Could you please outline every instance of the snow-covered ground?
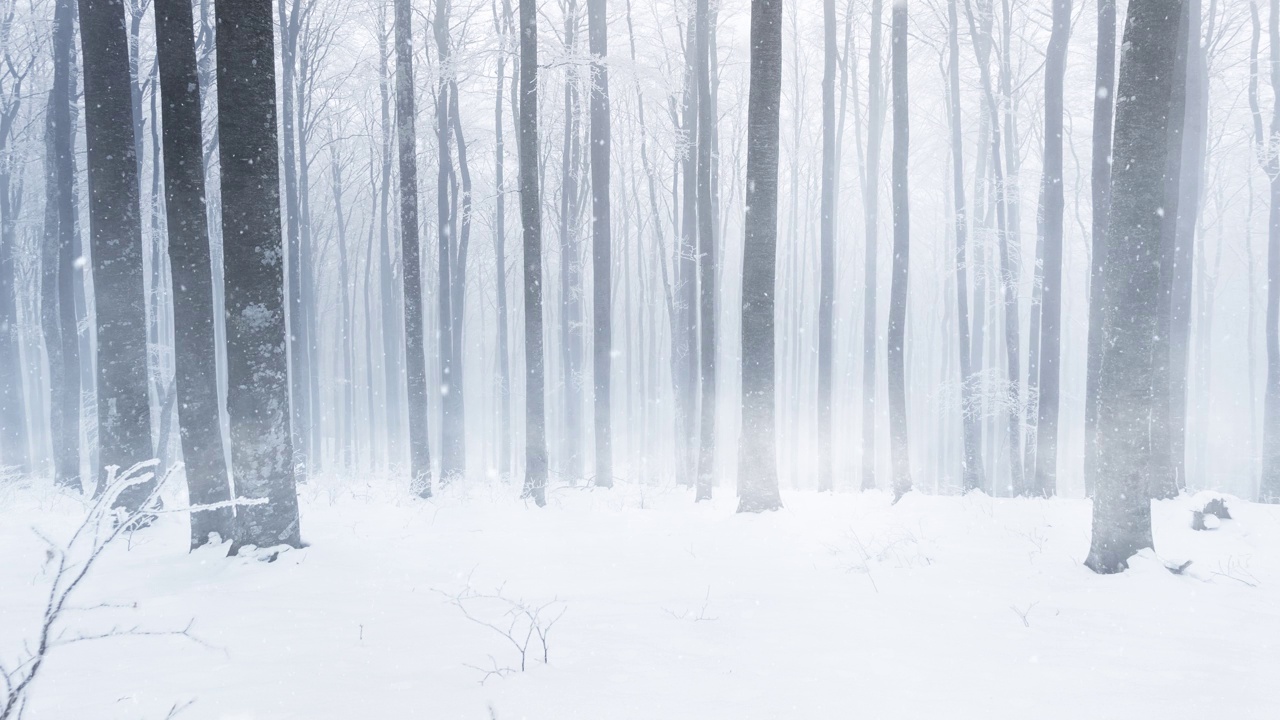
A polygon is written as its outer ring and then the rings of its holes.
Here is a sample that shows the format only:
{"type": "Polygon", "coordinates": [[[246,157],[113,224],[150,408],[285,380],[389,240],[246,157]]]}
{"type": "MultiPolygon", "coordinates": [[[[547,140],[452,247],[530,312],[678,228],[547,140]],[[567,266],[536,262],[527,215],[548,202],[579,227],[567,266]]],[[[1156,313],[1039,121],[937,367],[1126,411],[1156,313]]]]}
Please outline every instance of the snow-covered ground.
{"type": "MultiPolygon", "coordinates": [[[[75,606],[126,605],[71,612],[64,626],[67,637],[114,627],[151,633],[191,627],[193,637],[150,635],[75,643],[54,649],[31,693],[27,719],[162,718],[176,705],[178,718],[475,718],[567,720],[573,718],[1126,718],[1279,718],[1280,712],[1280,508],[1228,501],[1235,518],[1205,533],[1190,530],[1191,497],[1155,504],[1157,556],[1139,557],[1128,573],[1100,578],[1082,566],[1090,538],[1087,501],[908,496],[894,507],[885,494],[839,495],[784,493],[785,511],[757,516],[735,515],[731,489],[711,504],[696,505],[682,488],[554,489],[546,509],[526,507],[508,486],[453,487],[429,503],[410,499],[389,483],[316,481],[302,490],[305,550],[284,552],[275,560],[224,557],[225,547],[186,552],[186,521],[176,514],[113,546],[73,598],[75,606]],[[550,622],[547,665],[535,631],[523,673],[515,646],[487,624],[507,629],[512,603],[539,610],[540,627],[550,622]],[[1181,576],[1164,567],[1192,560],[1181,576]]],[[[32,638],[47,591],[44,545],[32,528],[64,539],[84,513],[80,503],[46,490],[11,488],[0,495],[0,658],[9,664],[32,638]]],[[[515,630],[522,643],[527,627],[522,615],[515,630]]]]}

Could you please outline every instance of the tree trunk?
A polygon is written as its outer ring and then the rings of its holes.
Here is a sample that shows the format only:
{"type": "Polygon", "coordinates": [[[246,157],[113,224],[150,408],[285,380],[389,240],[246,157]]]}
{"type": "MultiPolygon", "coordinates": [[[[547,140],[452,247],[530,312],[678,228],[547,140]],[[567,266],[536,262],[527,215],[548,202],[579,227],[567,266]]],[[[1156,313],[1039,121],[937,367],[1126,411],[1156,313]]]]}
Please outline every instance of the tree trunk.
{"type": "Polygon", "coordinates": [[[449,0],[436,0],[433,27],[440,70],[437,88],[436,117],[437,151],[437,173],[438,287],[437,292],[439,360],[440,364],[441,420],[440,474],[442,483],[456,479],[465,473],[465,446],[462,409],[462,368],[455,365],[457,355],[453,344],[458,335],[455,331],[452,304],[455,297],[454,282],[461,283],[461,277],[455,277],[454,258],[458,240],[457,183],[451,150],[450,106],[452,98],[450,92],[449,0]]]}
{"type": "Polygon", "coordinates": [[[401,247],[402,257],[402,287],[404,302],[404,331],[408,398],[411,475],[411,488],[421,497],[431,497],[431,465],[428,430],[425,340],[418,216],[414,86],[413,81],[412,10],[410,0],[395,0],[396,100],[396,120],[399,145],[401,247]]]}
{"type": "Polygon", "coordinates": [[[718,242],[713,199],[712,156],[715,122],[710,73],[710,13],[708,0],[698,0],[695,21],[695,76],[697,92],[697,212],[699,245],[700,315],[700,449],[695,500],[711,499],[714,479],[716,438],[716,379],[718,242]]]}
{"type": "Polygon", "coordinates": [[[865,175],[863,179],[866,256],[865,263],[863,350],[862,456],[862,474],[861,489],[875,490],[876,400],[877,391],[876,370],[878,350],[878,328],[877,305],[879,166],[883,114],[881,97],[882,69],[881,34],[883,0],[871,0],[871,34],[869,54],[868,111],[868,130],[865,175]]]}
{"type": "Polygon", "coordinates": [[[294,474],[291,467],[292,441],[289,429],[289,393],[282,241],[280,227],[279,169],[277,152],[273,32],[270,2],[263,0],[219,0],[215,9],[219,29],[217,81],[224,250],[228,373],[228,408],[231,421],[232,469],[237,497],[269,500],[237,510],[235,547],[247,546],[301,545],[294,474]]]}
{"type": "Polygon", "coordinates": [[[780,509],[775,432],[775,353],[774,308],[777,243],[777,188],[782,55],[782,0],[752,0],[750,80],[748,107],[748,153],[742,303],[742,430],[739,451],[739,513],[780,509]]]}
{"type": "Polygon", "coordinates": [[[613,483],[611,405],[612,303],[611,209],[610,196],[610,154],[612,150],[607,55],[607,21],[605,0],[587,0],[589,48],[592,58],[590,107],[592,202],[593,306],[593,361],[595,448],[595,485],[610,488],[613,483]]]}
{"type": "Polygon", "coordinates": [[[1090,275],[1088,347],[1086,377],[1084,478],[1086,495],[1092,498],[1097,482],[1097,388],[1101,371],[1103,311],[1101,288],[1107,250],[1107,232],[1111,200],[1112,144],[1112,124],[1114,112],[1116,13],[1115,0],[1099,0],[1097,10],[1097,34],[1092,156],[1092,235],[1090,275]]]}
{"type": "Polygon", "coordinates": [[[963,432],[962,482],[965,493],[984,486],[982,463],[979,446],[979,399],[976,394],[978,380],[973,371],[971,358],[966,255],[968,220],[965,194],[964,155],[961,115],[957,0],[948,0],[949,42],[949,63],[947,76],[950,99],[948,107],[950,124],[953,183],[954,222],[956,237],[956,248],[954,258],[958,319],[961,412],[963,432]]]}
{"type": "Polygon", "coordinates": [[[834,280],[834,251],[836,187],[836,140],[835,87],[837,68],[837,44],[835,0],[823,0],[824,36],[823,109],[823,136],[820,255],[818,312],[817,405],[819,444],[818,491],[831,491],[833,483],[832,437],[831,419],[832,409],[833,319],[834,280]]]}
{"type": "MultiPolygon", "coordinates": [[[[1264,145],[1267,149],[1270,196],[1268,230],[1266,342],[1267,352],[1267,378],[1264,399],[1262,466],[1259,497],[1262,502],[1280,503],[1280,163],[1271,144],[1280,130],[1280,100],[1274,104],[1268,140],[1264,145]]],[[[1271,52],[1271,84],[1274,91],[1280,91],[1280,0],[1271,0],[1270,7],[1269,32],[1271,52]]]]}
{"type": "MultiPolygon", "coordinates": [[[[582,380],[584,374],[582,352],[583,307],[581,252],[578,238],[580,207],[580,167],[581,159],[577,70],[571,63],[566,69],[564,96],[564,127],[562,151],[560,213],[560,318],[561,360],[564,377],[564,415],[561,442],[561,473],[572,483],[576,483],[583,473],[582,380]]],[[[570,0],[566,12],[564,31],[566,55],[572,57],[576,52],[579,21],[577,0],[570,0]]]]}
{"type": "Polygon", "coordinates": [[[1152,220],[1152,209],[1162,207],[1165,200],[1164,174],[1170,148],[1166,136],[1174,79],[1168,68],[1173,66],[1179,37],[1180,3],[1166,0],[1130,0],[1120,62],[1119,95],[1127,100],[1117,108],[1108,250],[1103,270],[1101,294],[1104,316],[1102,337],[1103,355],[1099,380],[1097,426],[1107,430],[1097,434],[1098,481],[1093,507],[1093,537],[1086,565],[1099,574],[1125,570],[1129,558],[1140,550],[1152,547],[1150,496],[1147,489],[1151,449],[1150,425],[1155,393],[1151,385],[1160,305],[1169,301],[1161,291],[1160,261],[1163,255],[1160,223],[1152,220]]]}
{"type": "MultiPolygon", "coordinates": [[[[112,466],[122,471],[153,456],[147,374],[147,344],[137,158],[133,134],[128,45],[122,5],[108,0],[80,0],[81,37],[85,71],[84,83],[89,190],[89,206],[97,332],[97,378],[99,461],[99,492],[112,466]]],[[[127,488],[119,497],[118,504],[133,511],[150,494],[151,482],[127,488]]]]}
{"type": "MultiPolygon", "coordinates": [[[[378,285],[380,289],[380,320],[384,377],[383,400],[386,409],[387,461],[389,466],[402,456],[402,404],[406,398],[399,333],[403,330],[405,320],[400,314],[395,280],[392,268],[395,243],[400,239],[392,236],[391,227],[394,219],[389,210],[392,179],[392,154],[393,136],[390,91],[391,77],[389,58],[396,50],[386,47],[388,33],[384,30],[379,34],[380,76],[380,92],[382,127],[381,162],[378,285]]],[[[416,198],[413,212],[416,219],[416,198]]]]}
{"type": "Polygon", "coordinates": [[[505,210],[506,205],[504,125],[503,118],[505,67],[511,30],[511,13],[509,0],[503,0],[503,14],[500,22],[495,12],[495,30],[502,43],[498,56],[497,83],[495,98],[495,220],[494,243],[497,320],[498,388],[500,399],[498,472],[500,477],[507,478],[511,471],[511,430],[510,365],[507,292],[505,210]]]}
{"type": "Polygon", "coordinates": [[[908,147],[909,141],[907,67],[907,8],[905,2],[896,2],[892,10],[892,78],[893,100],[893,190],[894,248],[887,343],[887,369],[889,380],[889,406],[894,496],[896,501],[911,489],[912,480],[910,476],[904,355],[910,243],[908,177],[908,147]]]}
{"type": "MultiPolygon", "coordinates": [[[[157,55],[164,115],[163,135],[165,200],[174,295],[175,367],[180,432],[190,505],[194,506],[224,502],[231,499],[219,417],[211,255],[208,227],[204,176],[201,101],[194,43],[192,5],[186,0],[156,0],[157,55]]],[[[230,506],[191,514],[191,541],[193,549],[209,541],[211,532],[226,540],[231,537],[235,513],[230,506]]]]}
{"type": "Polygon", "coordinates": [[[545,505],[545,490],[547,475],[547,453],[545,429],[543,337],[541,208],[539,193],[538,159],[537,46],[537,17],[535,0],[519,0],[521,43],[520,70],[520,142],[519,147],[521,208],[524,254],[525,362],[526,370],[526,471],[523,494],[540,506],[545,505]]]}
{"type": "Polygon", "coordinates": [[[1043,194],[1044,239],[1043,290],[1041,312],[1037,442],[1034,490],[1047,496],[1056,494],[1056,476],[1059,404],[1063,233],[1064,213],[1063,172],[1063,110],[1064,80],[1071,19],[1071,0],[1053,0],[1053,26],[1045,66],[1045,108],[1043,194]]]}

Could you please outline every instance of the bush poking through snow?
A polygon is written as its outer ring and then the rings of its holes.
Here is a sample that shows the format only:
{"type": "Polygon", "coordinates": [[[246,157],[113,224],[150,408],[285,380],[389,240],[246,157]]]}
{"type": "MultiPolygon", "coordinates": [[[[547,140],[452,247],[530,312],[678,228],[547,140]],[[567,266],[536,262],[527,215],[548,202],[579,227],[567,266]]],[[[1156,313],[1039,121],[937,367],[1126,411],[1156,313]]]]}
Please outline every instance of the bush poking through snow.
{"type": "Polygon", "coordinates": [[[157,460],[137,463],[120,476],[116,467],[109,467],[106,487],[90,508],[84,520],[65,544],[58,544],[36,531],[46,545],[45,575],[52,575],[41,620],[34,634],[24,642],[16,660],[0,659],[0,692],[0,720],[14,720],[22,715],[32,686],[50,654],[57,648],[81,642],[131,636],[180,636],[195,640],[190,633],[191,623],[179,630],[149,630],[134,626],[128,627],[112,626],[105,631],[87,632],[75,630],[66,621],[68,612],[122,607],[103,603],[86,607],[73,605],[70,601],[109,546],[124,535],[150,522],[157,512],[159,495],[170,476],[167,472],[154,486],[145,500],[133,512],[115,506],[117,499],[126,489],[152,481],[157,460]]]}
{"type": "Polygon", "coordinates": [[[525,672],[531,652],[536,658],[540,647],[543,664],[549,663],[549,636],[553,627],[568,609],[557,597],[538,605],[520,598],[511,599],[504,594],[504,586],[500,586],[491,593],[479,593],[468,580],[465,588],[454,595],[438,591],[469,620],[490,630],[502,637],[514,648],[519,657],[518,668],[508,665],[500,665],[492,655],[488,656],[490,667],[466,665],[483,673],[481,685],[493,676],[504,677],[512,673],[525,672]]]}

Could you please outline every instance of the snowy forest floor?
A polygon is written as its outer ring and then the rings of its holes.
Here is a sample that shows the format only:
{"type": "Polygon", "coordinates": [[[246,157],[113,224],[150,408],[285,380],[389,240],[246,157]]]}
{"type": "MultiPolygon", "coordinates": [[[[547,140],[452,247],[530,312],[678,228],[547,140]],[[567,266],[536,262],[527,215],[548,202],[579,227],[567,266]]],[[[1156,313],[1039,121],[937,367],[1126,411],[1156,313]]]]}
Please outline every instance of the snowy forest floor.
{"type": "MultiPolygon", "coordinates": [[[[276,558],[224,558],[226,546],[186,552],[186,517],[173,514],[111,547],[72,599],[77,608],[62,624],[69,636],[114,628],[161,632],[191,627],[191,636],[117,637],[56,647],[32,690],[27,719],[163,718],[176,705],[179,718],[475,718],[564,720],[618,718],[1276,718],[1280,663],[1280,508],[1228,500],[1233,518],[1211,532],[1190,530],[1192,497],[1155,503],[1157,555],[1140,556],[1127,573],[1102,578],[1084,568],[1090,521],[1088,501],[909,495],[894,507],[886,494],[784,493],[784,511],[737,516],[731,487],[711,504],[694,505],[685,488],[553,489],[546,510],[526,508],[509,485],[451,486],[432,501],[413,500],[391,482],[318,479],[301,489],[304,548],[276,558]],[[520,602],[550,626],[547,665],[534,631],[524,673],[514,644],[484,622],[525,638],[527,617],[509,612],[520,602]],[[1193,560],[1181,576],[1164,567],[1193,560]]],[[[0,660],[11,663],[36,630],[50,581],[38,529],[56,540],[66,538],[85,514],[81,501],[40,488],[0,488],[0,660]]]]}

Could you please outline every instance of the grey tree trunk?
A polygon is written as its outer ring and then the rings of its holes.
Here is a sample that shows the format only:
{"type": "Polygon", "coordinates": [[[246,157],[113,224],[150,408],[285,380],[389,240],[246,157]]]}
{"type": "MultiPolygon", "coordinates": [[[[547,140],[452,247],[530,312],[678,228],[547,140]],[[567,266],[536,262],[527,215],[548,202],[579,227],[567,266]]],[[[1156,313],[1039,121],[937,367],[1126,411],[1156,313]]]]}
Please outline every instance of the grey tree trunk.
{"type": "MultiPolygon", "coordinates": [[[[19,290],[16,273],[16,266],[19,253],[17,245],[17,217],[21,209],[24,184],[20,173],[15,186],[13,181],[17,165],[13,146],[15,126],[25,99],[23,85],[35,62],[15,59],[7,46],[0,53],[0,62],[4,63],[9,82],[0,88],[0,468],[8,467],[26,475],[31,469],[21,353],[22,337],[18,324],[19,290]]],[[[7,40],[12,14],[0,18],[0,23],[5,23],[3,39],[7,40]]]]}
{"type": "Polygon", "coordinates": [[[879,164],[883,117],[882,102],[882,64],[881,33],[883,0],[872,0],[869,61],[868,104],[868,128],[865,175],[863,180],[865,237],[866,244],[864,299],[862,411],[862,474],[861,489],[868,490],[875,489],[876,433],[876,369],[879,344],[877,307],[879,164]]]}
{"type": "Polygon", "coordinates": [[[832,396],[834,272],[834,247],[837,182],[835,86],[837,70],[837,42],[835,0],[823,0],[824,37],[823,108],[823,141],[818,325],[817,398],[819,444],[818,491],[831,491],[833,483],[832,432],[831,424],[832,396]]]}
{"type": "Polygon", "coordinates": [[[505,152],[503,116],[505,71],[511,27],[511,12],[509,0],[503,0],[503,13],[500,21],[495,12],[495,30],[502,43],[498,57],[497,80],[495,99],[495,221],[494,242],[497,327],[499,413],[499,448],[498,469],[500,477],[507,478],[511,471],[511,430],[510,363],[507,292],[505,209],[506,190],[505,177],[505,152]]]}
{"type": "Polygon", "coordinates": [[[436,0],[433,28],[441,72],[438,80],[436,110],[437,155],[438,305],[438,331],[442,417],[440,457],[442,484],[465,474],[465,450],[463,404],[462,367],[458,364],[459,352],[454,346],[460,335],[460,328],[455,328],[455,314],[452,306],[456,297],[454,285],[463,283],[455,261],[460,240],[458,236],[459,222],[457,204],[458,186],[451,149],[451,101],[449,68],[451,55],[449,36],[449,0],[436,0]]]}
{"type": "Polygon", "coordinates": [[[911,489],[907,419],[906,382],[904,355],[907,313],[910,236],[910,226],[907,166],[909,147],[907,60],[908,14],[905,2],[895,2],[892,12],[893,166],[892,170],[894,238],[888,333],[886,337],[887,349],[888,396],[894,493],[895,501],[911,489]]]}
{"type": "MultiPolygon", "coordinates": [[[[175,377],[179,426],[190,505],[218,504],[231,499],[219,414],[216,360],[218,349],[214,334],[213,284],[204,175],[201,102],[193,30],[192,5],[186,0],[155,0],[157,52],[163,108],[164,183],[170,260],[174,291],[175,377]]],[[[230,506],[191,514],[191,543],[193,549],[210,541],[211,532],[224,539],[231,539],[235,514],[230,506]]]]}
{"type": "MultiPolygon", "coordinates": [[[[582,253],[579,244],[580,188],[581,156],[579,120],[580,115],[577,70],[571,63],[567,68],[564,92],[564,128],[561,163],[560,234],[560,322],[561,360],[564,376],[564,416],[560,452],[560,471],[573,484],[583,473],[583,337],[582,253]]],[[[577,52],[579,17],[577,0],[569,0],[566,12],[564,30],[565,54],[571,57],[577,52]]]]}
{"type": "Polygon", "coordinates": [[[711,499],[714,479],[716,436],[716,379],[718,243],[713,195],[712,154],[716,121],[711,85],[710,54],[710,29],[711,19],[708,0],[698,0],[695,21],[695,75],[698,98],[697,108],[697,213],[699,246],[700,354],[700,433],[698,471],[695,500],[711,499]]]}
{"type": "Polygon", "coordinates": [[[606,0],[587,0],[589,49],[592,57],[591,74],[590,116],[592,199],[594,424],[595,428],[595,486],[611,487],[613,483],[611,408],[612,306],[611,204],[610,199],[610,155],[612,151],[607,56],[607,31],[606,0]]]}
{"type": "Polygon", "coordinates": [[[748,144],[742,305],[742,430],[739,448],[738,512],[756,512],[780,509],[775,431],[775,353],[774,308],[777,242],[777,188],[782,57],[782,0],[752,0],[750,82],[748,105],[748,144]]]}
{"type": "Polygon", "coordinates": [[[265,0],[220,0],[214,8],[219,29],[217,79],[225,281],[228,376],[227,405],[231,421],[232,470],[237,497],[269,500],[265,503],[238,509],[234,546],[301,545],[291,439],[284,276],[281,260],[285,255],[281,234],[273,37],[271,4],[265,0]]]}
{"type": "Polygon", "coordinates": [[[537,46],[537,16],[535,0],[519,0],[521,47],[520,63],[519,144],[521,208],[524,255],[525,362],[526,370],[526,464],[523,494],[540,506],[545,505],[545,489],[547,477],[547,452],[545,426],[543,337],[541,209],[539,193],[538,157],[537,46]]]}
{"type": "Polygon", "coordinates": [[[1111,199],[1112,145],[1112,124],[1114,112],[1116,13],[1115,0],[1099,0],[1097,6],[1097,32],[1094,113],[1093,120],[1091,180],[1092,190],[1092,228],[1087,366],[1086,372],[1084,481],[1086,495],[1093,497],[1097,479],[1097,389],[1101,370],[1103,311],[1101,288],[1107,253],[1107,233],[1111,199]]]}
{"type": "Polygon", "coordinates": [[[397,289],[392,269],[394,250],[393,244],[400,240],[390,232],[394,219],[389,210],[390,195],[392,180],[392,154],[393,136],[390,94],[391,75],[389,67],[389,58],[396,50],[386,47],[386,38],[390,33],[380,32],[380,92],[382,127],[381,166],[379,225],[380,229],[378,273],[380,293],[380,319],[384,377],[383,398],[386,408],[387,462],[391,464],[402,456],[402,406],[406,397],[401,347],[399,336],[404,326],[404,318],[400,315],[397,289]]]}
{"type": "Polygon", "coordinates": [[[414,87],[413,80],[412,11],[410,0],[395,0],[396,98],[396,121],[399,146],[400,213],[402,266],[402,287],[404,303],[403,329],[405,340],[406,372],[408,393],[411,487],[421,497],[431,497],[431,463],[428,434],[425,341],[418,214],[414,87]]]}
{"type": "MultiPolygon", "coordinates": [[[[1272,145],[1276,136],[1280,133],[1280,101],[1274,103],[1268,139],[1264,146],[1267,152],[1267,169],[1270,185],[1267,264],[1267,301],[1266,324],[1267,376],[1264,398],[1262,465],[1259,500],[1270,503],[1280,503],[1280,162],[1272,145]]],[[[1269,34],[1271,51],[1271,83],[1273,91],[1280,90],[1280,0],[1270,0],[1269,34]]]]}
{"type": "Polygon", "coordinates": [[[953,183],[954,222],[956,237],[954,264],[956,283],[962,427],[963,435],[962,480],[965,493],[984,487],[983,471],[979,442],[980,399],[976,395],[978,378],[974,375],[972,365],[966,258],[968,221],[965,187],[963,135],[961,122],[959,29],[958,24],[957,0],[948,0],[949,43],[949,63],[947,75],[950,100],[948,108],[950,124],[953,183]]]}
{"type": "Polygon", "coordinates": [[[1071,0],[1053,0],[1052,31],[1046,58],[1045,72],[1044,165],[1042,185],[1044,229],[1043,291],[1041,309],[1037,443],[1034,491],[1048,496],[1056,493],[1056,480],[1061,350],[1062,265],[1064,210],[1063,169],[1063,110],[1064,80],[1071,20],[1071,0]]]}
{"type": "Polygon", "coordinates": [[[1127,101],[1117,106],[1108,251],[1102,274],[1103,352],[1099,381],[1097,426],[1107,430],[1096,434],[1098,474],[1093,510],[1093,537],[1086,565],[1097,573],[1121,572],[1135,552],[1152,546],[1150,497],[1148,492],[1151,446],[1150,425],[1155,394],[1151,383],[1160,305],[1169,301],[1161,291],[1161,224],[1152,212],[1166,201],[1164,177],[1170,148],[1166,136],[1174,79],[1171,72],[1179,38],[1180,0],[1131,0],[1123,39],[1118,94],[1127,101]]]}
{"type": "MultiPolygon", "coordinates": [[[[80,0],[81,39],[85,70],[84,83],[89,191],[89,209],[97,334],[97,382],[99,462],[98,485],[100,491],[111,466],[123,471],[138,462],[153,458],[147,371],[147,344],[138,173],[133,131],[128,42],[122,4],[108,0],[80,0]]],[[[149,482],[131,487],[119,496],[119,506],[136,510],[151,491],[149,482]]]]}

